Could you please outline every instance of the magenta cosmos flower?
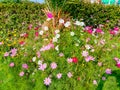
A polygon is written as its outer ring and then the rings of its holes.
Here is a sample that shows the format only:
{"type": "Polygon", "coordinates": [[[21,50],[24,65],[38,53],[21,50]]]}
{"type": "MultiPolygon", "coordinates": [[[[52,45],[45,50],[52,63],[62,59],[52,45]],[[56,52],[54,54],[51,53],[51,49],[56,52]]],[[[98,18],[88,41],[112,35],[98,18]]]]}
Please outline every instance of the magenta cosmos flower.
{"type": "Polygon", "coordinates": [[[53,14],[50,12],[47,13],[47,18],[51,18],[49,19],[53,18],[53,14]]]}
{"type": "Polygon", "coordinates": [[[52,78],[48,77],[44,79],[44,83],[47,87],[48,86],[51,84],[51,79],[52,78]]]}

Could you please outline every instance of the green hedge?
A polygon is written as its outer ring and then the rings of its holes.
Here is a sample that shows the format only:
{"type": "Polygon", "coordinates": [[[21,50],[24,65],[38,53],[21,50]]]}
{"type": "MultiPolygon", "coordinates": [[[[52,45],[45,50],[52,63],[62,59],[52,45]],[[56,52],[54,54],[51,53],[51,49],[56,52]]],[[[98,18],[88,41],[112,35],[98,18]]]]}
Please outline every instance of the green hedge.
{"type": "Polygon", "coordinates": [[[0,3],[0,28],[1,30],[6,29],[11,29],[11,30],[16,28],[17,29],[21,29],[19,30],[23,29],[22,26],[23,23],[25,23],[25,25],[35,22],[37,23],[38,22],[42,22],[43,19],[44,21],[43,17],[44,19],[44,14],[41,9],[45,8],[44,7],[44,5],[36,3],[31,3],[27,2],[29,3],[10,3],[4,4],[6,3],[0,3]]]}
{"type": "Polygon", "coordinates": [[[67,4],[65,8],[64,7],[64,11],[69,12],[71,16],[76,19],[76,18],[79,19],[83,18],[87,25],[92,25],[97,26],[98,24],[102,24],[106,23],[106,20],[109,20],[112,26],[115,26],[112,24],[115,24],[116,25],[118,21],[119,18],[120,20],[120,7],[118,6],[113,5],[112,7],[112,5],[108,5],[94,4],[79,2],[81,3],[73,3],[75,4],[71,3],[67,4]]]}

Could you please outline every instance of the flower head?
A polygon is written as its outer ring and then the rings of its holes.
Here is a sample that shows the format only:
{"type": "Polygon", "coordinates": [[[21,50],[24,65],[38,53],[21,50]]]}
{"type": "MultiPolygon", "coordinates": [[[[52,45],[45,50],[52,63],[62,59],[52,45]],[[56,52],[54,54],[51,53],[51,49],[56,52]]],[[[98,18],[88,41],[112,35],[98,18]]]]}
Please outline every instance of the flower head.
{"type": "Polygon", "coordinates": [[[19,74],[19,76],[22,76],[20,77],[24,76],[24,72],[22,70],[19,74]]]}
{"type": "Polygon", "coordinates": [[[9,56],[9,52],[5,52],[4,54],[4,58],[5,57],[9,56]]]}
{"type": "Polygon", "coordinates": [[[82,56],[86,57],[90,54],[86,51],[83,51],[82,54],[82,56]]]}
{"type": "Polygon", "coordinates": [[[107,68],[105,72],[107,73],[105,74],[112,74],[112,70],[109,68],[107,68]]]}
{"type": "Polygon", "coordinates": [[[52,78],[48,77],[44,79],[44,84],[48,86],[51,84],[51,79],[52,78]]]}
{"type": "Polygon", "coordinates": [[[11,67],[14,67],[14,62],[12,62],[8,65],[11,67]]]}
{"type": "Polygon", "coordinates": [[[72,62],[76,64],[77,62],[78,64],[78,58],[77,57],[73,57],[72,60],[72,62]]]}
{"type": "Polygon", "coordinates": [[[59,74],[58,72],[57,77],[59,80],[62,76],[62,74],[60,73],[59,74]]]}
{"type": "Polygon", "coordinates": [[[25,63],[26,64],[22,64],[22,68],[27,69],[28,69],[28,65],[25,63]]]}
{"type": "Polygon", "coordinates": [[[50,12],[47,13],[47,18],[51,18],[49,19],[53,18],[53,14],[50,12]]]}
{"type": "Polygon", "coordinates": [[[54,62],[52,62],[50,66],[51,66],[52,69],[56,69],[57,68],[57,64],[54,62]]]}
{"type": "Polygon", "coordinates": [[[47,64],[45,62],[44,64],[40,64],[40,65],[38,69],[43,71],[47,68],[47,64]]]}
{"type": "Polygon", "coordinates": [[[72,76],[73,76],[71,72],[68,72],[67,75],[70,79],[72,76]]]}

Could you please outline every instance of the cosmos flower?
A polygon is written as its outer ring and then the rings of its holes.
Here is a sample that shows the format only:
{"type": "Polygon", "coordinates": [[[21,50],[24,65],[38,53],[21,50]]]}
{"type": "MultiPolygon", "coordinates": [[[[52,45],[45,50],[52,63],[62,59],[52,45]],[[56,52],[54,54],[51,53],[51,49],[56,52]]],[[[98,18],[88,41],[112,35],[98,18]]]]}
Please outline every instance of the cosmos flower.
{"type": "Polygon", "coordinates": [[[57,64],[54,62],[53,61],[50,65],[52,69],[56,69],[57,68],[57,64]]]}
{"type": "Polygon", "coordinates": [[[44,83],[47,87],[48,86],[51,84],[51,79],[52,78],[48,77],[44,79],[44,83]]]}
{"type": "Polygon", "coordinates": [[[59,80],[62,76],[62,74],[60,73],[59,74],[58,72],[57,77],[59,80]]]}
{"type": "Polygon", "coordinates": [[[72,76],[73,76],[71,72],[68,72],[67,75],[70,79],[72,76]]]}

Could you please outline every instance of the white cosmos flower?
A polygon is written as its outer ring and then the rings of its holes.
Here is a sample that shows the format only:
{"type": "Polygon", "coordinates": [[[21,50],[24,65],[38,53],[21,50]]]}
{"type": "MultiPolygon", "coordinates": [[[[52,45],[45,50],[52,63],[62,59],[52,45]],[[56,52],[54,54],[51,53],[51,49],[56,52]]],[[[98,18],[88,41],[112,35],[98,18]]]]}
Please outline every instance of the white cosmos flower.
{"type": "Polygon", "coordinates": [[[70,35],[73,36],[76,34],[74,32],[70,32],[70,35]]]}
{"type": "Polygon", "coordinates": [[[36,61],[36,57],[33,57],[32,60],[34,63],[36,61]]]}
{"type": "Polygon", "coordinates": [[[84,22],[76,21],[74,24],[78,26],[85,26],[84,22]]]}
{"type": "Polygon", "coordinates": [[[91,48],[90,45],[87,44],[86,43],[85,48],[89,50],[91,48]]]}
{"type": "Polygon", "coordinates": [[[55,48],[56,52],[57,51],[59,50],[59,46],[57,45],[55,48]]]}
{"type": "Polygon", "coordinates": [[[60,18],[59,21],[60,24],[63,24],[64,23],[64,19],[60,18]]]}
{"type": "Polygon", "coordinates": [[[48,31],[48,26],[44,26],[44,30],[47,31],[48,31]]]}
{"type": "Polygon", "coordinates": [[[53,42],[57,42],[59,40],[55,37],[53,37],[53,42]]]}
{"type": "Polygon", "coordinates": [[[42,29],[40,32],[39,30],[39,34],[42,35],[44,35],[42,34],[44,33],[42,29]]]}
{"type": "Polygon", "coordinates": [[[42,63],[42,61],[40,59],[38,62],[38,65],[41,65],[42,63]]]}
{"type": "Polygon", "coordinates": [[[56,36],[56,38],[60,38],[60,34],[56,34],[55,38],[56,36]]]}
{"type": "Polygon", "coordinates": [[[69,27],[70,25],[70,21],[67,21],[64,25],[65,27],[69,27]]]}
{"type": "Polygon", "coordinates": [[[56,31],[55,29],[55,34],[57,34],[61,31],[57,29],[56,31]]]}
{"type": "Polygon", "coordinates": [[[46,21],[50,21],[51,19],[52,18],[47,18],[46,21]]]}

